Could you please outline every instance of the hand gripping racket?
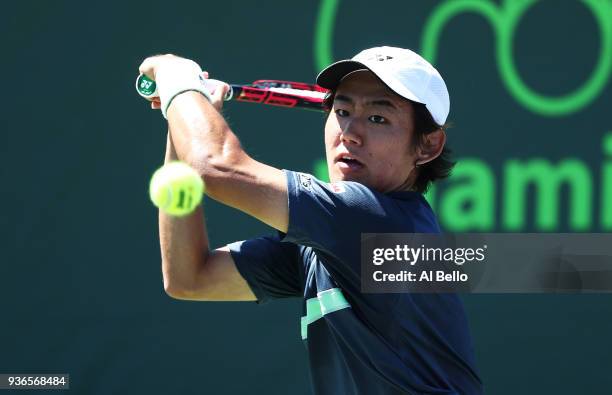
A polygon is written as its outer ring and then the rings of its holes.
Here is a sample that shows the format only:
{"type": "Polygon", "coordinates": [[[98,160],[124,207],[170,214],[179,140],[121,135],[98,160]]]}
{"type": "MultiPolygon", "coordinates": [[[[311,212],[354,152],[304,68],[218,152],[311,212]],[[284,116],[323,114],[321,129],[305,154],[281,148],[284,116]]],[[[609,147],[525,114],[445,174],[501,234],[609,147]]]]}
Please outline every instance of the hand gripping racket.
{"type": "MultiPolygon", "coordinates": [[[[257,80],[250,84],[230,84],[230,88],[224,98],[227,101],[231,100],[294,108],[300,108],[319,111],[323,111],[323,101],[328,90],[317,85],[295,82],[279,80],[257,80]]],[[[156,83],[141,73],[136,80],[136,90],[140,95],[148,100],[158,97],[156,83]]],[[[221,82],[216,80],[202,79],[202,82],[205,88],[212,92],[221,82]]]]}

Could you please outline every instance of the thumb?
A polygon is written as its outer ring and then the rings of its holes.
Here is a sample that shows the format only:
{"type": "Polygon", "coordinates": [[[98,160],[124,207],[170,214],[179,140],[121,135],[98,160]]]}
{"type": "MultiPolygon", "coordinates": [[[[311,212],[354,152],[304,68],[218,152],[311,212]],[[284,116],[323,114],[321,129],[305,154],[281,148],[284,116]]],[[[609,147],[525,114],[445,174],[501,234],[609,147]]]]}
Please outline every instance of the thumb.
{"type": "Polygon", "coordinates": [[[221,81],[215,81],[215,85],[214,89],[211,93],[211,96],[214,102],[220,102],[224,101],[225,96],[231,87],[226,83],[221,81]]]}
{"type": "Polygon", "coordinates": [[[205,88],[209,93],[211,102],[215,108],[219,111],[222,109],[224,102],[224,98],[230,87],[227,83],[218,80],[208,79],[203,80],[205,88]]]}

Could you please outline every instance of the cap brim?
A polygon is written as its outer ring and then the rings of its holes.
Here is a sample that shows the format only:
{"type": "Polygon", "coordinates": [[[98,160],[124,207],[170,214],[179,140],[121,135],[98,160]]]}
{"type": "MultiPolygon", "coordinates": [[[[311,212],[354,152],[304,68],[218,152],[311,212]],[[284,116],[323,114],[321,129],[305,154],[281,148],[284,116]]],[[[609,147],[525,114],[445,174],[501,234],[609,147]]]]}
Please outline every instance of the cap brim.
{"type": "Polygon", "coordinates": [[[325,89],[335,90],[345,76],[358,70],[369,70],[392,91],[404,98],[414,102],[426,104],[422,100],[417,97],[410,89],[388,75],[373,65],[370,67],[364,63],[352,60],[342,60],[332,64],[320,72],[317,78],[317,84],[325,89]]]}
{"type": "Polygon", "coordinates": [[[355,71],[364,69],[371,70],[363,63],[351,60],[341,60],[330,65],[319,73],[316,79],[317,85],[327,89],[336,89],[342,79],[347,75],[355,71]]]}

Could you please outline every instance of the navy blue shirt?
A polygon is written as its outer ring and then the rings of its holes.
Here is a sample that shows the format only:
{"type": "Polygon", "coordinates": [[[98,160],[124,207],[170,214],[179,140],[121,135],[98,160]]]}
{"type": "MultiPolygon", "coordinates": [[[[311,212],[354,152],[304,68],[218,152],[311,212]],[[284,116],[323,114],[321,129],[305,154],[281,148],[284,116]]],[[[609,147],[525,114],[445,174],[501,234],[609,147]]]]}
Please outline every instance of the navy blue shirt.
{"type": "Polygon", "coordinates": [[[304,308],[301,323],[301,334],[308,351],[314,394],[336,395],[343,394],[482,394],[482,385],[476,370],[472,344],[462,303],[456,294],[365,294],[360,291],[360,233],[440,233],[435,216],[423,196],[416,192],[397,192],[381,194],[355,182],[324,183],[308,174],[286,171],[288,184],[289,224],[287,233],[230,244],[230,250],[237,267],[260,302],[282,297],[304,297],[304,308]]]}

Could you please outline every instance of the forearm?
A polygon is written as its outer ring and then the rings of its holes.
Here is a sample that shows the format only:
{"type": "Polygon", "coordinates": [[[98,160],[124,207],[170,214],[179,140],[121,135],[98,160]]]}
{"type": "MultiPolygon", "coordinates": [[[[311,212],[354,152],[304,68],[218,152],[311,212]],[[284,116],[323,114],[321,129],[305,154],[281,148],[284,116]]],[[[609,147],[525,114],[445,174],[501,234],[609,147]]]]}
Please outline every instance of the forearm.
{"type": "MultiPolygon", "coordinates": [[[[178,295],[186,291],[197,288],[198,274],[202,269],[208,255],[209,250],[208,239],[205,225],[203,209],[201,204],[194,212],[184,217],[172,217],[159,210],[159,230],[162,261],[162,271],[166,293],[178,295]]],[[[167,141],[165,163],[179,159],[169,131],[167,141]]]]}
{"type": "Polygon", "coordinates": [[[240,164],[245,162],[248,158],[241,146],[238,139],[229,127],[222,116],[208,100],[198,92],[186,92],[175,97],[168,110],[168,121],[171,128],[172,140],[178,156],[182,160],[186,162],[202,175],[206,184],[208,194],[214,197],[215,193],[219,186],[217,181],[225,174],[231,172],[239,172],[240,164]]]}
{"type": "MultiPolygon", "coordinates": [[[[217,201],[245,212],[275,228],[283,231],[287,230],[288,218],[286,179],[282,171],[254,160],[245,153],[237,138],[215,107],[198,92],[186,92],[174,98],[167,112],[173,142],[179,158],[193,167],[202,177],[206,185],[206,194],[217,201]]],[[[213,102],[220,106],[219,97],[213,102]]]]}

